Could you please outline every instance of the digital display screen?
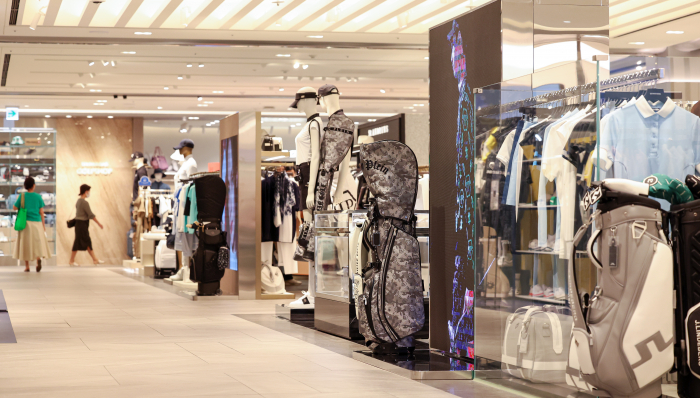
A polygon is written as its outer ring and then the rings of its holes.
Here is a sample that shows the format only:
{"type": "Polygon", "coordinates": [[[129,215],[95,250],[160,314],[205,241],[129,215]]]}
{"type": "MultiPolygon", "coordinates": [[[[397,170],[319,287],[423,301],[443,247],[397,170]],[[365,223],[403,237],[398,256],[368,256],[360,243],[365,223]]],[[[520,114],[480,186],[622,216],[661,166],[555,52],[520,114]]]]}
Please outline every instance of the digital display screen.
{"type": "Polygon", "coordinates": [[[221,157],[221,175],[227,187],[227,193],[223,221],[223,225],[224,229],[227,233],[228,246],[230,251],[230,262],[229,269],[238,271],[238,248],[237,243],[238,239],[238,219],[237,215],[238,205],[237,201],[238,195],[238,136],[234,136],[221,141],[222,148],[221,157]]]}
{"type": "Polygon", "coordinates": [[[474,298],[476,253],[478,242],[476,231],[476,195],[474,187],[475,158],[474,89],[498,82],[501,77],[500,28],[500,2],[495,2],[431,29],[430,34],[430,147],[431,155],[430,170],[430,233],[431,237],[430,332],[431,347],[462,357],[474,358],[474,298]]]}

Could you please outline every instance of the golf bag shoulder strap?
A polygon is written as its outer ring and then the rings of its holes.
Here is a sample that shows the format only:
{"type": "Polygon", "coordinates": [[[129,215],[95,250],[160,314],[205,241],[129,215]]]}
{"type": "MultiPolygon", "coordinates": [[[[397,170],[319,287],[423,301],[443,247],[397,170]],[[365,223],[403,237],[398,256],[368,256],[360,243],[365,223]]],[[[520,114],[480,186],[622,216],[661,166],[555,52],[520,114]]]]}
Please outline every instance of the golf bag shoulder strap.
{"type": "MultiPolygon", "coordinates": [[[[588,333],[591,333],[585,318],[586,312],[581,303],[581,298],[579,294],[579,290],[575,267],[576,261],[576,248],[595,218],[601,213],[600,210],[596,210],[590,217],[588,221],[581,226],[574,237],[570,255],[569,278],[570,287],[569,292],[569,299],[574,322],[574,327],[584,330],[588,333]]],[[[596,237],[597,233],[592,236],[596,237]]]]}

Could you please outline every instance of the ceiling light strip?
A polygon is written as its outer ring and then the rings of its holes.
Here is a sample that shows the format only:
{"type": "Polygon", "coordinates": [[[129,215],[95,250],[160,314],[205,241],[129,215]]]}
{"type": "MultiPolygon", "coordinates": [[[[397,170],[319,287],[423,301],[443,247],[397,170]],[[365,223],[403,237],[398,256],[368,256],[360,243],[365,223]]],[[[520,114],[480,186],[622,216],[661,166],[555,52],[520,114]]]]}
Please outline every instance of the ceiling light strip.
{"type": "Polygon", "coordinates": [[[144,0],[131,0],[115,25],[116,28],[124,28],[131,19],[142,4],[144,0]]]}
{"type": "Polygon", "coordinates": [[[222,4],[224,0],[213,0],[197,15],[188,23],[186,29],[196,29],[199,24],[200,24],[210,15],[222,4]]]}
{"type": "Polygon", "coordinates": [[[340,4],[346,0],[333,0],[328,4],[315,12],[288,30],[293,31],[297,31],[314,21],[332,9],[340,4]]]}
{"type": "Polygon", "coordinates": [[[285,16],[304,3],[305,0],[294,0],[266,20],[257,27],[256,26],[255,30],[263,30],[269,27],[277,21],[282,19],[285,16]]]}
{"type": "Polygon", "coordinates": [[[262,0],[251,0],[249,3],[234,15],[219,28],[223,30],[229,29],[253,10],[260,4],[264,1],[262,0]]]}
{"type": "Polygon", "coordinates": [[[48,5],[45,18],[44,19],[43,26],[54,26],[54,24],[63,0],[51,0],[48,5]]]}
{"type": "Polygon", "coordinates": [[[182,4],[183,0],[171,0],[166,6],[154,20],[148,29],[156,29],[160,28],[163,23],[176,11],[178,7],[182,4]]]}
{"type": "Polygon", "coordinates": [[[424,0],[415,0],[410,3],[400,8],[394,10],[390,13],[383,16],[370,23],[359,29],[355,31],[359,33],[364,33],[375,27],[380,25],[386,22],[392,18],[398,16],[398,15],[408,11],[413,8],[418,6],[424,2],[424,0]]]}
{"type": "MultiPolygon", "coordinates": [[[[170,110],[102,110],[91,109],[89,110],[75,109],[23,109],[21,114],[40,114],[49,115],[53,114],[64,115],[138,115],[164,115],[187,116],[191,115],[198,116],[229,116],[240,112],[234,111],[192,111],[170,110]]],[[[345,114],[349,117],[375,117],[377,118],[395,116],[397,113],[356,113],[350,112],[345,114]]],[[[294,117],[299,118],[304,116],[298,112],[261,112],[261,116],[265,116],[294,117]]],[[[5,109],[0,109],[0,113],[4,113],[5,109]]],[[[326,115],[324,112],[319,114],[326,115]]]]}
{"type": "Polygon", "coordinates": [[[353,13],[347,16],[324,30],[325,31],[332,31],[342,26],[368,11],[369,11],[382,4],[386,1],[384,0],[375,0],[353,13]]]}

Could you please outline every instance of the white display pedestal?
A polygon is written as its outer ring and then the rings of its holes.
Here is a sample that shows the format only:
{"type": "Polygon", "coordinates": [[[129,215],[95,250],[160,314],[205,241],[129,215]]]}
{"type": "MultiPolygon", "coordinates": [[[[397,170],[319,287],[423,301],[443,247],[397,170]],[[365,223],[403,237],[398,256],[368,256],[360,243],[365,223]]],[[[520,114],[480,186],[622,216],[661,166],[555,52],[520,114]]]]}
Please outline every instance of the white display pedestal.
{"type": "Polygon", "coordinates": [[[153,232],[143,233],[140,239],[141,263],[144,266],[153,266],[154,264],[155,246],[154,241],[166,240],[166,236],[163,230],[163,233],[157,232],[153,232]]]}

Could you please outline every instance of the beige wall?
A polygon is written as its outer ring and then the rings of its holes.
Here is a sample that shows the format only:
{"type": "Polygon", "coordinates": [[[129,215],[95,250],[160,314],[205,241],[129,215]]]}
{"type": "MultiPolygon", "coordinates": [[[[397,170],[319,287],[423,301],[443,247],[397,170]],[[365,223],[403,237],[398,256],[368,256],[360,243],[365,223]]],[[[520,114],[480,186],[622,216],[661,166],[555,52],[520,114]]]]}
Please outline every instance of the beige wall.
{"type": "MultiPolygon", "coordinates": [[[[95,223],[91,223],[90,232],[94,249],[98,257],[108,264],[121,265],[122,260],[126,259],[126,235],[130,227],[130,217],[129,210],[133,180],[133,172],[129,161],[132,150],[134,129],[134,121],[130,118],[117,118],[113,119],[101,118],[58,118],[54,119],[32,118],[22,118],[14,127],[54,127],[57,131],[57,188],[57,245],[58,265],[67,265],[74,238],[74,230],[66,228],[66,221],[73,216],[80,185],[86,183],[92,187],[91,196],[88,200],[99,221],[106,227],[102,231],[95,223]],[[77,170],[82,162],[108,162],[114,173],[108,176],[78,176],[77,170]]],[[[80,253],[77,259],[78,264],[91,264],[91,260],[86,253],[80,253]]]]}

